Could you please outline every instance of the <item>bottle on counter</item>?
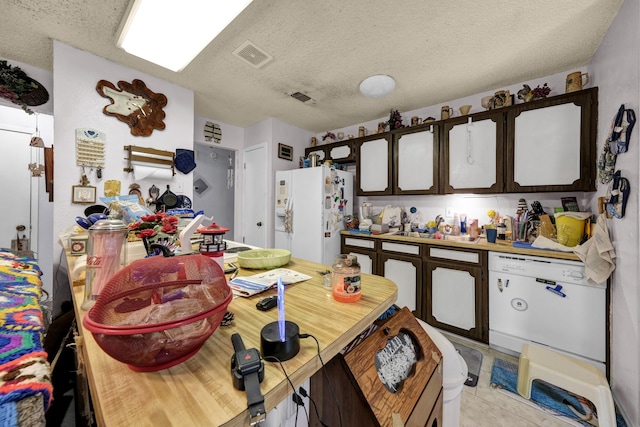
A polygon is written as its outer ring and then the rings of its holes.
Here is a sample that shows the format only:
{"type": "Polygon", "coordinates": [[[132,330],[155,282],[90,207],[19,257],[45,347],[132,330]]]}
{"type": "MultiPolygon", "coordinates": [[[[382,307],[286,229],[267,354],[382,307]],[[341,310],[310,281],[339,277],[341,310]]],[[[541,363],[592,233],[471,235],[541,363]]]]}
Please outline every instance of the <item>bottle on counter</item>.
{"type": "Polygon", "coordinates": [[[342,302],[355,302],[361,299],[361,283],[360,276],[361,270],[355,255],[340,254],[336,256],[332,269],[331,278],[332,293],[335,300],[342,302]]]}
{"type": "Polygon", "coordinates": [[[507,228],[504,222],[502,221],[497,224],[497,239],[501,240],[505,240],[506,238],[506,232],[507,228]]]}
{"type": "Polygon", "coordinates": [[[452,235],[457,236],[461,234],[460,219],[458,214],[456,213],[453,218],[452,232],[451,233],[452,235]]]}

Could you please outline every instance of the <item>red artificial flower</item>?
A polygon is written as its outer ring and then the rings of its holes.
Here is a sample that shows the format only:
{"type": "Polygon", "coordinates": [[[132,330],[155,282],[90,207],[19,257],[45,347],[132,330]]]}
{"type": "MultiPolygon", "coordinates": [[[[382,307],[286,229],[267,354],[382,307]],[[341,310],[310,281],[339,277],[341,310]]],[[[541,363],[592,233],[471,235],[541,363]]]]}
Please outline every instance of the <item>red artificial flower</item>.
{"type": "Polygon", "coordinates": [[[152,228],[148,228],[148,229],[141,230],[140,232],[136,233],[136,236],[140,238],[147,238],[155,236],[157,233],[152,228]]]}
{"type": "Polygon", "coordinates": [[[176,232],[177,230],[177,226],[173,224],[166,223],[162,226],[161,231],[167,234],[172,234],[176,232]]]}
{"type": "Polygon", "coordinates": [[[179,218],[175,216],[166,216],[164,219],[164,223],[166,224],[170,224],[176,226],[176,229],[179,221],[179,218]]]}

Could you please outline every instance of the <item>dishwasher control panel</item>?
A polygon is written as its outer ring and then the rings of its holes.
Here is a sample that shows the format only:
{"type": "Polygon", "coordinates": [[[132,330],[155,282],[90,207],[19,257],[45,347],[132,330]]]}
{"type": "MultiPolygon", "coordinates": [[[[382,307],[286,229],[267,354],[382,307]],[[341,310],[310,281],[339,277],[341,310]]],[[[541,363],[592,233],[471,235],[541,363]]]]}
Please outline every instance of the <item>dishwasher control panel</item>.
{"type": "Polygon", "coordinates": [[[584,272],[584,263],[576,261],[528,256],[523,256],[494,252],[489,252],[489,271],[494,271],[507,273],[522,276],[544,279],[544,280],[577,284],[588,285],[587,279],[584,272]]]}

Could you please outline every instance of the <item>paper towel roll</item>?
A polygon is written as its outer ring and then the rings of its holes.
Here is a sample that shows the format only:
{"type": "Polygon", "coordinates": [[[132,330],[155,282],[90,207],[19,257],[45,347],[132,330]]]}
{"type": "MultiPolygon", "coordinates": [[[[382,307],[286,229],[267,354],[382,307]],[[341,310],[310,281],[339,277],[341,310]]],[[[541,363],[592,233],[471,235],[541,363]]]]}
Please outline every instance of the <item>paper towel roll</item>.
{"type": "Polygon", "coordinates": [[[171,169],[165,169],[160,167],[139,165],[133,165],[134,179],[139,180],[146,179],[167,180],[171,180],[173,177],[173,173],[171,169]]]}

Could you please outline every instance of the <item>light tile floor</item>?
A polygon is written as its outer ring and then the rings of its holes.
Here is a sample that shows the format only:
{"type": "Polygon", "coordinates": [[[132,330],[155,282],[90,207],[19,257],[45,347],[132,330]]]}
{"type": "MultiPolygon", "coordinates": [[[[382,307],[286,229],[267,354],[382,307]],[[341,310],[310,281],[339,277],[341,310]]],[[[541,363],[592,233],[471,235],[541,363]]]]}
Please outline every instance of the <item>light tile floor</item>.
{"type": "Polygon", "coordinates": [[[490,387],[490,378],[493,362],[495,357],[515,363],[519,362],[518,358],[492,349],[487,345],[482,344],[442,332],[448,339],[478,350],[483,353],[480,377],[476,387],[463,386],[461,400],[460,427],[531,427],[540,426],[549,427],[574,425],[534,407],[510,397],[501,392],[490,387]]]}

